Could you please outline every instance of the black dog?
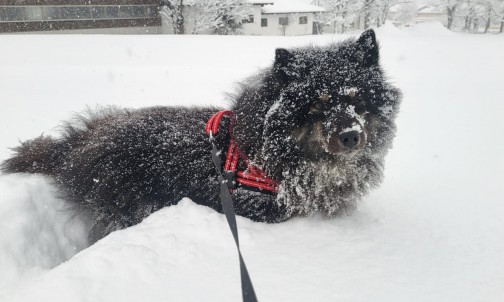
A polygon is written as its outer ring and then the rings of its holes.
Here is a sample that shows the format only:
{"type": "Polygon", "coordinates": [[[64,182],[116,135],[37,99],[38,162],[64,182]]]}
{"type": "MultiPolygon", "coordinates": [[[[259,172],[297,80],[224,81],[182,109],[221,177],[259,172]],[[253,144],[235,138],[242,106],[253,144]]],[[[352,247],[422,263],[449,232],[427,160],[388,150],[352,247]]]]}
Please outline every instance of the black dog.
{"type": "MultiPolygon", "coordinates": [[[[376,187],[382,180],[384,160],[395,133],[394,119],[397,113],[400,99],[399,91],[386,83],[379,62],[379,49],[373,30],[367,30],[356,40],[352,39],[322,47],[308,47],[289,50],[277,49],[273,66],[243,83],[232,107],[235,119],[231,133],[227,131],[231,119],[223,118],[216,140],[224,158],[231,136],[242,153],[248,156],[250,164],[261,169],[270,178],[279,182],[277,193],[256,192],[240,187],[233,191],[236,213],[257,221],[281,222],[295,215],[304,215],[319,211],[331,217],[353,207],[356,201],[371,188],[376,187]]],[[[10,172],[42,173],[53,177],[68,200],[89,213],[94,224],[90,236],[91,240],[96,240],[115,230],[136,224],[155,210],[177,203],[183,196],[221,212],[217,176],[210,154],[211,146],[205,133],[205,123],[219,109],[213,108],[154,107],[137,110],[129,110],[109,108],[90,113],[64,125],[64,133],[60,139],[44,136],[26,142],[14,149],[17,153],[11,158],[2,163],[2,171],[10,172]]],[[[239,168],[247,169],[240,161],[239,168]]]]}

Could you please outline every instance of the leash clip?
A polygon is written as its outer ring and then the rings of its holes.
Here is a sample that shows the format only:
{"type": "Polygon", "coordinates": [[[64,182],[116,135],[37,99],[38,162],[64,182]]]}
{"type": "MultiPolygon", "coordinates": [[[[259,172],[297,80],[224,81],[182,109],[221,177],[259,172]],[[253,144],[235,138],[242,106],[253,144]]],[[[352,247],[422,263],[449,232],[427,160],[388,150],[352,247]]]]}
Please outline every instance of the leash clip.
{"type": "Polygon", "coordinates": [[[214,138],[213,133],[211,129],[208,134],[209,134],[209,142],[213,144],[215,140],[215,136],[214,138]]]}
{"type": "Polygon", "coordinates": [[[227,186],[229,190],[234,190],[237,188],[236,175],[236,171],[225,171],[222,173],[227,186]]]}

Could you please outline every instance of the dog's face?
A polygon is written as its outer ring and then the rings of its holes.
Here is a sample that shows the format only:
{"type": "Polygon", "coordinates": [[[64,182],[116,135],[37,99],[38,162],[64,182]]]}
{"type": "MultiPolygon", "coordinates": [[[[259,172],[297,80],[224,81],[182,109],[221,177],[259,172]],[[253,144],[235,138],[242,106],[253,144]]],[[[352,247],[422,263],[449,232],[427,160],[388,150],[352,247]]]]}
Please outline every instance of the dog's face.
{"type": "Polygon", "coordinates": [[[289,136],[308,158],[317,159],[328,156],[342,158],[352,158],[373,143],[373,129],[384,117],[383,112],[392,100],[387,91],[379,65],[378,45],[373,31],[369,29],[356,41],[348,41],[323,48],[313,48],[288,51],[284,49],[277,49],[273,71],[282,88],[280,97],[282,110],[290,112],[284,115],[292,126],[289,136]]]}
{"type": "Polygon", "coordinates": [[[365,147],[366,143],[366,122],[365,117],[367,113],[364,99],[358,93],[358,88],[350,87],[352,88],[342,88],[338,91],[331,92],[327,91],[320,92],[311,102],[304,123],[292,131],[292,137],[307,151],[308,155],[315,156],[319,155],[323,152],[334,155],[349,156],[353,156],[365,147]]]}

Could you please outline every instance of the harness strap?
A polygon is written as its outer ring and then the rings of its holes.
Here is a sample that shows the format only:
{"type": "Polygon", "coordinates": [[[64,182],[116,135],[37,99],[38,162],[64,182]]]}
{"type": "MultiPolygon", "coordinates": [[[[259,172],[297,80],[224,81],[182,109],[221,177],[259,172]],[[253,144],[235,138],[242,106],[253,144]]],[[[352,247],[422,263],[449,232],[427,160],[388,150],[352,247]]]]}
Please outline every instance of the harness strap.
{"type": "Polygon", "coordinates": [[[220,119],[221,121],[222,116],[228,116],[232,118],[233,118],[233,112],[230,110],[225,110],[216,113],[209,119],[206,125],[205,130],[206,134],[210,134],[210,130],[213,135],[215,135],[218,133],[219,129],[220,119]]]}
{"type": "MultiPolygon", "coordinates": [[[[266,176],[266,175],[263,171],[249,163],[247,155],[242,152],[238,147],[232,137],[231,137],[226,156],[225,163],[223,169],[225,175],[233,174],[234,181],[243,187],[249,189],[272,193],[277,193],[278,189],[278,182],[266,176]],[[246,169],[245,171],[237,171],[238,163],[240,159],[241,159],[246,169]]],[[[209,135],[213,135],[218,134],[220,122],[223,116],[227,116],[231,118],[231,122],[229,128],[229,133],[232,134],[232,128],[234,121],[234,116],[232,110],[225,110],[215,113],[208,121],[205,128],[205,132],[209,135]]],[[[234,185],[231,181],[228,185],[230,190],[234,189],[234,185]]]]}

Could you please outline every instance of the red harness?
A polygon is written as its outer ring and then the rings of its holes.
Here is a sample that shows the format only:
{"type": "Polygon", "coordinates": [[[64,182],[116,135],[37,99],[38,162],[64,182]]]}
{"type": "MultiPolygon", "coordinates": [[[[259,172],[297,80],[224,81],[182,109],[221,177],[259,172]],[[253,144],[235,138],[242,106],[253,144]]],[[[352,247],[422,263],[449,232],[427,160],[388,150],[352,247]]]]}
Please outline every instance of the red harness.
{"type": "MultiPolygon", "coordinates": [[[[268,191],[272,193],[277,193],[278,189],[278,182],[267,177],[265,173],[260,169],[249,164],[247,155],[241,152],[231,136],[224,166],[224,173],[233,175],[234,179],[233,180],[238,184],[244,187],[248,187],[251,189],[255,189],[268,191]],[[240,159],[241,159],[246,168],[244,171],[237,171],[237,167],[240,159]]],[[[214,135],[218,133],[220,121],[223,116],[227,116],[231,118],[231,123],[229,127],[229,132],[232,136],[232,128],[234,121],[233,111],[228,110],[224,110],[213,115],[208,121],[205,128],[205,132],[212,137],[214,135]]]]}

